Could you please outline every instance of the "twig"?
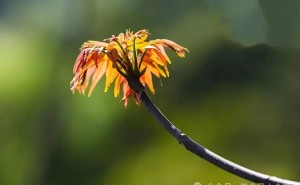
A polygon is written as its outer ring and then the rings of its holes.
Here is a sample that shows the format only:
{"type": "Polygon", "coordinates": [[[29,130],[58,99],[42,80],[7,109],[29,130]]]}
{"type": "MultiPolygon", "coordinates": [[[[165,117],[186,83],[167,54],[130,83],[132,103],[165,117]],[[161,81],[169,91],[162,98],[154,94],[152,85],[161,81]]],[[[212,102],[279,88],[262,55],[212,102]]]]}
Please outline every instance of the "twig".
{"type": "Polygon", "coordinates": [[[240,177],[256,183],[262,183],[265,185],[300,185],[300,182],[292,181],[279,178],[272,176],[267,175],[251,170],[239,165],[232,162],[216,154],[197,143],[191,139],[172,124],[163,114],[159,109],[152,101],[145,91],[141,91],[141,95],[140,99],[146,107],[163,127],[174,137],[176,138],[179,143],[183,144],[186,149],[204,159],[220,168],[233,174],[240,177]]]}

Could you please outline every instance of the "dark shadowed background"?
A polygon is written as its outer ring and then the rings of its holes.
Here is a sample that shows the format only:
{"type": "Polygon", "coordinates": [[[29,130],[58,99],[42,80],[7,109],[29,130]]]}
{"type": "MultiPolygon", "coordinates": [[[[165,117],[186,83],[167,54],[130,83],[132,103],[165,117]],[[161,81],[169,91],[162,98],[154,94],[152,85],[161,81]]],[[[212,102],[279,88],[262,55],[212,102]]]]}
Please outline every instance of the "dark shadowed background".
{"type": "Polygon", "coordinates": [[[126,110],[119,98],[113,98],[112,88],[107,94],[103,92],[104,86],[103,82],[99,83],[91,98],[70,93],[69,81],[73,78],[72,68],[82,42],[89,40],[101,40],[129,29],[135,31],[146,28],[151,32],[150,39],[165,38],[173,40],[189,49],[190,53],[182,60],[170,52],[170,57],[173,61],[170,67],[172,77],[155,81],[156,95],[152,97],[165,114],[184,132],[206,147],[235,162],[261,172],[300,181],[300,121],[300,0],[250,0],[246,1],[234,0],[219,1],[215,0],[89,0],[85,1],[75,0],[1,0],[0,5],[0,180],[0,185],[108,185],[120,184],[141,185],[192,185],[196,182],[203,184],[229,183],[233,184],[250,183],[221,170],[188,152],[160,127],[143,106],[136,106],[132,100],[126,110]]]}

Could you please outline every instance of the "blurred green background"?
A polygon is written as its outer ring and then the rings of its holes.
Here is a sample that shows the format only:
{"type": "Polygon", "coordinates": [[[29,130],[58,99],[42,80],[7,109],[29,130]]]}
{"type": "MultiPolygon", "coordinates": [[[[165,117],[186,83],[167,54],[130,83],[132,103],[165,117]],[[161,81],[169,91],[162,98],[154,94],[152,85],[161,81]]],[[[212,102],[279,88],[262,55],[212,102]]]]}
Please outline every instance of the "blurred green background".
{"type": "Polygon", "coordinates": [[[155,80],[156,95],[151,95],[163,112],[185,133],[209,149],[235,162],[258,171],[280,177],[300,181],[300,133],[300,74],[300,2],[296,0],[250,0],[246,1],[232,0],[150,0],[54,0],[50,1],[42,0],[1,0],[0,6],[0,185],[100,185],[104,184],[157,185],[191,185],[198,181],[202,184],[215,183],[229,183],[233,184],[250,183],[219,169],[185,150],[153,119],[143,106],[136,106],[132,100],[125,110],[120,98],[113,98],[112,88],[108,93],[103,93],[104,83],[99,83],[91,98],[70,93],[69,81],[73,78],[72,68],[80,46],[86,40],[102,40],[129,28],[134,31],[146,28],[152,33],[150,39],[163,38],[171,39],[188,48],[190,52],[184,60],[170,53],[172,61],[170,79],[155,80]]]}

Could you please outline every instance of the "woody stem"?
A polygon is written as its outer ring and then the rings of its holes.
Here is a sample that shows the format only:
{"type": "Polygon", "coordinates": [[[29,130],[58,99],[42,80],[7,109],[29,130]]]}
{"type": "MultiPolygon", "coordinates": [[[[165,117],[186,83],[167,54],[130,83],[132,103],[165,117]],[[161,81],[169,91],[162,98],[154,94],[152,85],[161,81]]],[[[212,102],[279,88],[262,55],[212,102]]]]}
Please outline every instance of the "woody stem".
{"type": "Polygon", "coordinates": [[[148,110],[163,127],[181,144],[188,150],[193,153],[209,162],[226,171],[247,180],[257,183],[261,183],[271,185],[300,185],[300,182],[297,182],[283,179],[272,176],[267,175],[251,170],[239,165],[232,162],[218,155],[207,149],[191,139],[177,128],[174,124],[172,124],[153,102],[150,98],[145,91],[141,91],[141,95],[140,99],[148,110]]]}

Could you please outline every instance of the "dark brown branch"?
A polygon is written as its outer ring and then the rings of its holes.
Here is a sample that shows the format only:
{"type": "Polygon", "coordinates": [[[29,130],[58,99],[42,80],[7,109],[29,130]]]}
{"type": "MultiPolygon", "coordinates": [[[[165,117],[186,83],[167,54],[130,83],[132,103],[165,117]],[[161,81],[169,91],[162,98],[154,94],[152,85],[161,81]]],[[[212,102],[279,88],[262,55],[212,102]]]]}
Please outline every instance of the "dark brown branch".
{"type": "Polygon", "coordinates": [[[169,121],[152,101],[145,91],[141,91],[141,95],[140,99],[146,107],[156,119],[172,136],[176,138],[179,143],[183,144],[186,149],[204,159],[220,168],[240,177],[256,183],[262,183],[265,185],[300,185],[300,182],[297,182],[283,179],[272,176],[267,175],[251,170],[239,165],[232,162],[216,154],[197,143],[191,139],[177,128],[169,121]]]}

